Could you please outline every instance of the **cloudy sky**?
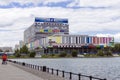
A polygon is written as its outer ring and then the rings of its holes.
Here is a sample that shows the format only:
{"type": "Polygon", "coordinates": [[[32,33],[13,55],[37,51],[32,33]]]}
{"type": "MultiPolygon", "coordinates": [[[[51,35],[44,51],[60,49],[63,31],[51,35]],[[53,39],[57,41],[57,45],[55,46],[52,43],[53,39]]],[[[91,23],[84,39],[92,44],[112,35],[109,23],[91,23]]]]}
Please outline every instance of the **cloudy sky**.
{"type": "Polygon", "coordinates": [[[19,40],[23,40],[23,34],[24,30],[30,26],[34,21],[35,16],[36,17],[40,17],[59,18],[68,18],[69,20],[70,30],[70,34],[82,34],[102,36],[114,36],[116,42],[120,42],[120,0],[0,0],[0,47],[5,46],[10,46],[14,47],[14,45],[19,43],[19,40]]]}

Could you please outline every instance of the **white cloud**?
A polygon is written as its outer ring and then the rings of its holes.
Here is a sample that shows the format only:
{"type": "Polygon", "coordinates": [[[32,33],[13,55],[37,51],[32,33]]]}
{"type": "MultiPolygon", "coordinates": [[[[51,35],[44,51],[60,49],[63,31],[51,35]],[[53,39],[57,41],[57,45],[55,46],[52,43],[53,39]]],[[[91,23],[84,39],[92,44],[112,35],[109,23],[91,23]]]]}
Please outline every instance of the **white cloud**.
{"type": "Polygon", "coordinates": [[[69,4],[68,3],[67,7],[88,7],[86,8],[95,7],[102,7],[115,8],[120,8],[120,4],[119,6],[120,2],[120,0],[74,0],[69,4]]]}
{"type": "MultiPolygon", "coordinates": [[[[120,4],[120,0],[80,0],[80,5],[83,6],[87,6],[100,7],[112,7],[120,4]]],[[[120,6],[119,5],[119,7],[120,7],[120,6]]]]}
{"type": "MultiPolygon", "coordinates": [[[[70,8],[52,7],[33,7],[31,8],[14,8],[4,9],[0,9],[0,39],[0,46],[6,46],[8,45],[13,47],[19,40],[23,40],[23,31],[27,28],[34,22],[34,18],[37,17],[45,17],[62,18],[68,18],[69,20],[70,29],[70,33],[74,33],[78,34],[83,32],[87,33],[96,31],[100,32],[105,31],[109,32],[110,34],[111,35],[115,37],[115,41],[120,41],[119,37],[120,35],[118,32],[119,30],[120,32],[120,19],[118,18],[120,13],[120,9],[119,8],[113,9],[90,9],[86,8],[74,9],[70,8]],[[115,31],[113,32],[117,34],[111,34],[110,30],[111,31],[115,31]],[[4,31],[7,30],[9,31],[4,31]]],[[[62,0],[49,0],[48,2],[57,1],[55,2],[59,2],[62,0]]],[[[88,1],[90,4],[102,4],[95,2],[97,3],[93,2],[95,0],[90,0],[94,3],[91,3],[88,1]]],[[[84,6],[88,6],[88,4],[86,0],[84,1],[87,3],[83,3],[86,5],[84,6]]],[[[3,3],[5,4],[9,3],[9,0],[7,1],[3,3]]],[[[110,3],[107,4],[105,0],[106,5],[110,5],[110,3]]],[[[30,0],[31,2],[35,0],[33,0],[30,0]]],[[[22,2],[20,3],[24,3],[26,2],[22,2]]],[[[115,7],[117,6],[119,5],[115,5],[115,7]]],[[[23,1],[25,1],[24,0],[20,0],[23,1]]],[[[36,1],[40,1],[38,0],[36,0],[36,1]]],[[[80,1],[82,2],[84,0],[80,1]]],[[[0,4],[2,4],[1,1],[0,4]]],[[[103,35],[105,35],[104,33],[103,35]]],[[[25,0],[26,1],[28,0],[25,0]]],[[[99,33],[98,34],[99,36],[99,33]]]]}
{"type": "Polygon", "coordinates": [[[0,5],[7,5],[13,2],[17,2],[21,4],[34,3],[32,4],[36,5],[40,3],[43,3],[45,5],[49,3],[55,3],[68,1],[70,0],[0,0],[0,5]]]}
{"type": "Polygon", "coordinates": [[[72,7],[77,6],[75,7],[80,7],[80,0],[73,0],[73,2],[71,2],[71,3],[66,6],[68,7],[72,7]]]}

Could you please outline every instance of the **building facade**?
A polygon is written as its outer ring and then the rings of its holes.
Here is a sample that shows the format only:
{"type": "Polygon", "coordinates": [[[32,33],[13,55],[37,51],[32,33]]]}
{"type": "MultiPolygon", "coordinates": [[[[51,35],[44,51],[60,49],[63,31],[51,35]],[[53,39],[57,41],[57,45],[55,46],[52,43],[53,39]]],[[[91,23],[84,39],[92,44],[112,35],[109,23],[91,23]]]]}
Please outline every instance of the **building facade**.
{"type": "Polygon", "coordinates": [[[24,45],[24,41],[20,40],[19,42],[19,46],[21,49],[24,45]]]}
{"type": "Polygon", "coordinates": [[[108,47],[112,47],[114,44],[114,38],[112,37],[101,37],[85,35],[70,35],[69,32],[69,26],[68,21],[67,19],[51,18],[37,18],[39,17],[35,18],[35,21],[32,26],[31,26],[27,29],[24,31],[24,41],[26,45],[27,45],[29,49],[35,49],[39,47],[39,48],[43,49],[43,52],[46,53],[59,53],[64,50],[68,51],[66,52],[71,52],[70,50],[74,49],[78,50],[79,53],[82,53],[86,51],[86,48],[89,52],[89,50],[96,47],[101,48],[108,47]]]}
{"type": "Polygon", "coordinates": [[[42,18],[36,17],[34,22],[33,25],[32,25],[27,29],[24,31],[24,40],[25,44],[32,42],[36,41],[35,40],[43,38],[54,34],[69,34],[69,28],[68,19],[53,18],[42,18]]]}

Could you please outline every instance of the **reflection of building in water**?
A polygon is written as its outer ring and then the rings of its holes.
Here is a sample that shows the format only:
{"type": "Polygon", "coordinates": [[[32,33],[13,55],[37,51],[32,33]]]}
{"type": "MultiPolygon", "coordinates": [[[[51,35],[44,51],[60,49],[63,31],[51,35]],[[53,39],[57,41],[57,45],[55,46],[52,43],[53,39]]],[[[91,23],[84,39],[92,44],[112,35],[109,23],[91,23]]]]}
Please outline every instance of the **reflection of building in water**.
{"type": "Polygon", "coordinates": [[[84,51],[89,51],[93,48],[101,48],[109,46],[113,46],[114,40],[114,38],[112,37],[101,37],[85,35],[70,35],[69,32],[69,24],[67,19],[53,18],[41,18],[37,17],[36,19],[35,17],[35,22],[30,27],[24,31],[24,39],[25,43],[28,47],[30,49],[35,49],[39,47],[39,48],[43,50],[44,53],[58,53],[64,50],[71,52],[72,49],[76,49],[79,53],[82,53],[84,48],[84,51]]]}

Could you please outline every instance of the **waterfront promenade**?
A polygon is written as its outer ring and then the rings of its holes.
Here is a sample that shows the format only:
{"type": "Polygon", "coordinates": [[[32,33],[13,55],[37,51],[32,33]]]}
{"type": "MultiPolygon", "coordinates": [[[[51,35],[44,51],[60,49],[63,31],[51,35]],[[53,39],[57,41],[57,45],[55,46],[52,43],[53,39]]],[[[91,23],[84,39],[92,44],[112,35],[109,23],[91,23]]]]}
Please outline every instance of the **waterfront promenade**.
{"type": "Polygon", "coordinates": [[[43,72],[28,68],[28,67],[21,66],[16,64],[11,63],[7,62],[9,63],[6,65],[2,65],[1,62],[2,62],[0,59],[0,80],[66,80],[62,78],[57,76],[53,75],[43,72]]]}

